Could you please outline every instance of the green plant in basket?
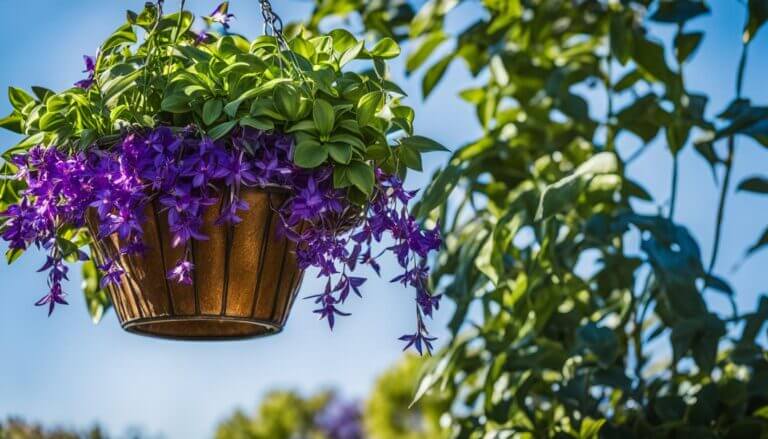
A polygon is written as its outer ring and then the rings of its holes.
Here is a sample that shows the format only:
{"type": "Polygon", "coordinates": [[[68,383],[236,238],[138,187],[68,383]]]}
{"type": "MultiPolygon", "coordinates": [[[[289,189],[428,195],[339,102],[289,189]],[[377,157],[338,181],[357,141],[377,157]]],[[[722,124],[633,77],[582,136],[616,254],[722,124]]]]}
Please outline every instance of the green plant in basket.
{"type": "MultiPolygon", "coordinates": [[[[170,245],[165,251],[178,257],[166,270],[168,279],[195,287],[195,314],[201,312],[196,281],[208,274],[197,271],[195,242],[216,241],[219,226],[240,225],[244,212],[255,207],[247,199],[253,191],[278,190],[288,194],[277,203],[268,196],[270,223],[274,213],[277,237],[286,235],[293,243],[298,269],[317,267],[327,282],[325,291],[315,296],[318,314],[333,326],[334,316],[346,315],[338,308],[366,279],[350,275],[359,263],[380,270],[371,245],[389,233],[396,243],[390,249],[405,272],[396,280],[417,289],[417,331],[402,338],[420,351],[431,342],[422,320],[436,308],[440,297],[429,294],[425,256],[440,245],[438,231],[425,229],[405,208],[414,194],[401,188],[407,169],[421,170],[421,154],[446,148],[413,132],[414,110],[400,102],[406,93],[387,78],[386,61],[401,54],[397,43],[388,37],[368,45],[343,29],[315,37],[299,29],[289,37],[267,3],[263,4],[268,33],[253,40],[229,32],[231,15],[227,1],[205,18],[206,30],[194,32],[194,16],[182,6],[179,12],[164,14],[163,2],[147,3],[142,12],[127,12],[127,21],[102,43],[95,57],[85,56],[86,78],[61,93],[34,86],[31,94],[12,86],[9,94],[14,110],[0,125],[26,137],[3,155],[1,193],[3,238],[10,243],[9,260],[34,244],[47,250],[50,292],[37,304],[65,303],[61,282],[67,276],[66,259],[89,259],[79,248],[90,244],[98,251],[95,260],[86,264],[86,291],[92,313],[100,316],[107,302],[104,288],[125,286],[126,258],[143,255],[154,246],[146,233],[148,217],[162,213],[167,222],[170,245]],[[211,220],[205,213],[218,208],[218,215],[211,220]]],[[[138,299],[135,312],[145,319],[138,299]]],[[[183,300],[170,291],[171,303],[183,300]]]]}

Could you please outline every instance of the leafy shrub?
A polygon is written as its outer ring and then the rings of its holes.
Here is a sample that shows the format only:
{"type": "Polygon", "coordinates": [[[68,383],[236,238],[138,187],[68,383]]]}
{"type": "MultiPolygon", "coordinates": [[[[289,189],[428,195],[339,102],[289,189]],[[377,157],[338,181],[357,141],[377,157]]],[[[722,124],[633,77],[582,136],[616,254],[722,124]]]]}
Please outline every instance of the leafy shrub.
{"type": "MultiPolygon", "coordinates": [[[[460,62],[484,84],[461,91],[460,96],[474,107],[483,137],[455,149],[449,163],[435,175],[414,212],[421,219],[442,215],[446,247],[436,264],[432,282],[457,305],[449,326],[454,339],[432,362],[417,389],[416,400],[438,388],[452,395],[451,427],[454,437],[757,437],[768,433],[768,364],[761,338],[768,311],[768,299],[761,297],[755,312],[737,311],[731,286],[715,272],[726,198],[730,192],[736,137],[749,137],[765,146],[768,112],[741,94],[750,42],[768,17],[768,7],[763,0],[749,0],[740,65],[733,67],[737,82],[734,101],[713,120],[704,113],[709,97],[685,88],[685,67],[705,36],[687,24],[710,9],[698,0],[631,1],[489,0],[478,3],[444,0],[430,0],[415,9],[410,2],[394,0],[377,2],[318,0],[308,27],[316,31],[326,17],[358,14],[367,32],[411,43],[405,70],[422,70],[422,92],[427,98],[450,68],[460,62]],[[693,147],[722,179],[711,260],[705,263],[695,237],[675,220],[680,150],[693,147]],[[656,203],[639,182],[628,177],[627,168],[657,138],[673,158],[669,202],[656,203]],[[734,305],[730,313],[718,314],[703,298],[705,289],[721,293],[734,305]],[[460,7],[481,9],[476,21],[447,28],[448,16],[461,17],[460,7]],[[606,99],[602,115],[580,93],[590,88],[606,99]],[[673,40],[664,42],[653,35],[654,28],[672,24],[673,40]]],[[[765,194],[766,177],[758,176],[739,183],[739,189],[765,194]]],[[[765,231],[749,254],[768,244],[765,231]]]]}

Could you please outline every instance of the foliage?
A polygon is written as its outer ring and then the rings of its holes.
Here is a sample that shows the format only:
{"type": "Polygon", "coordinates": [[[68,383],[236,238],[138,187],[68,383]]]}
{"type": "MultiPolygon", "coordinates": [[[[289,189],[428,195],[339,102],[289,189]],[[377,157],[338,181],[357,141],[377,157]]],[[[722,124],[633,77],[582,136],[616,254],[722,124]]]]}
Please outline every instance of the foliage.
{"type": "MultiPolygon", "coordinates": [[[[768,364],[759,337],[768,314],[768,299],[762,296],[755,312],[738,312],[729,283],[714,274],[737,137],[745,135],[765,146],[768,112],[740,95],[749,45],[768,16],[764,0],[749,0],[734,102],[713,121],[706,116],[707,96],[686,89],[684,69],[705,36],[686,27],[689,21],[710,11],[706,4],[696,0],[651,0],[606,2],[594,0],[484,0],[481,4],[451,0],[430,0],[417,7],[400,0],[375,2],[318,0],[307,28],[317,32],[326,17],[357,15],[368,33],[409,42],[406,71],[421,71],[425,99],[440,83],[448,68],[460,63],[486,83],[459,93],[474,108],[483,136],[453,151],[452,159],[434,177],[414,212],[421,218],[453,218],[442,223],[447,248],[438,258],[432,281],[457,305],[449,326],[454,336],[449,346],[433,359],[415,392],[417,400],[435,388],[451,394],[451,424],[454,437],[756,437],[767,432],[768,364]],[[714,174],[723,173],[714,246],[709,264],[704,263],[696,240],[685,227],[674,222],[680,150],[693,147],[711,166],[714,174]],[[673,157],[670,200],[660,204],[626,174],[628,165],[658,138],[673,157]],[[702,296],[706,289],[722,293],[734,304],[731,316],[715,313],[702,296]],[[471,7],[482,10],[477,20],[455,30],[445,26],[447,16],[471,7]],[[674,39],[665,42],[654,36],[648,22],[675,27],[674,39]],[[607,97],[607,112],[599,115],[582,93],[591,89],[590,95],[607,97]],[[628,157],[624,153],[634,144],[640,147],[628,157]]],[[[739,184],[739,189],[765,193],[765,177],[757,176],[739,184]]],[[[765,231],[750,253],[768,243],[765,231]]]]}
{"type": "Polygon", "coordinates": [[[1,127],[23,134],[25,139],[4,153],[0,168],[0,233],[10,244],[7,261],[12,262],[31,245],[44,248],[50,256],[41,270],[49,270],[49,293],[36,303],[54,309],[55,304],[67,304],[61,282],[68,277],[64,260],[89,258],[78,247],[97,246],[117,236],[121,243],[120,256],[100,256],[98,263],[84,266],[84,288],[91,316],[97,321],[108,305],[104,288],[123,279],[122,256],[143,252],[143,226],[147,207],[155,200],[166,211],[174,247],[183,247],[182,256],[167,277],[181,283],[193,283],[192,240],[203,240],[204,212],[219,204],[220,215],[215,224],[238,224],[238,212],[249,207],[240,194],[241,187],[281,187],[291,191],[288,200],[276,209],[283,232],[297,243],[300,268],[316,267],[327,282],[324,291],[314,296],[318,315],[333,327],[335,315],[347,315],[338,308],[366,279],[348,275],[360,263],[379,269],[371,245],[388,232],[396,243],[387,249],[395,255],[404,272],[394,280],[417,289],[416,331],[400,338],[420,351],[432,349],[423,316],[430,316],[439,299],[428,292],[426,266],[420,261],[441,242],[437,232],[424,229],[408,212],[407,204],[413,195],[400,186],[407,169],[421,170],[421,154],[445,149],[436,142],[413,133],[414,109],[401,104],[403,91],[388,79],[385,60],[399,56],[400,48],[392,38],[383,38],[370,47],[343,29],[316,36],[299,32],[287,40],[279,30],[251,41],[229,31],[229,4],[224,2],[204,21],[223,28],[223,33],[191,31],[195,18],[186,10],[164,15],[162,1],[147,3],[142,13],[127,12],[127,21],[102,43],[95,57],[85,56],[87,77],[61,93],[33,86],[33,95],[13,86],[8,89],[13,112],[0,122],[1,127]],[[98,211],[98,221],[86,228],[88,210],[98,211]],[[342,68],[352,61],[369,68],[360,72],[342,68]]]}
{"type": "Polygon", "coordinates": [[[422,358],[408,355],[381,375],[364,404],[347,401],[332,392],[322,392],[306,397],[292,391],[274,391],[264,397],[254,415],[250,416],[238,410],[218,425],[216,439],[289,439],[293,438],[320,439],[358,439],[367,438],[386,439],[415,438],[436,439],[447,437],[445,431],[439,426],[439,419],[448,407],[448,401],[436,395],[431,395],[411,406],[412,389],[417,381],[420,368],[423,364],[422,358]]]}
{"type": "Polygon", "coordinates": [[[419,373],[424,363],[421,358],[414,356],[407,356],[378,377],[364,407],[363,420],[368,437],[383,439],[439,439],[448,437],[447,432],[440,424],[441,417],[450,409],[449,402],[435,392],[412,404],[413,389],[418,381],[419,373]]]}
{"type": "Polygon", "coordinates": [[[315,422],[317,415],[334,398],[328,393],[322,393],[306,398],[294,392],[288,391],[274,391],[265,396],[253,417],[248,416],[239,410],[219,425],[215,437],[219,439],[239,439],[243,438],[258,439],[286,439],[296,437],[321,439],[325,437],[315,422]]]}
{"type": "Polygon", "coordinates": [[[83,432],[78,432],[61,428],[46,429],[40,425],[29,423],[21,419],[15,418],[10,418],[4,422],[0,422],[0,439],[103,439],[107,437],[98,426],[83,432]]]}

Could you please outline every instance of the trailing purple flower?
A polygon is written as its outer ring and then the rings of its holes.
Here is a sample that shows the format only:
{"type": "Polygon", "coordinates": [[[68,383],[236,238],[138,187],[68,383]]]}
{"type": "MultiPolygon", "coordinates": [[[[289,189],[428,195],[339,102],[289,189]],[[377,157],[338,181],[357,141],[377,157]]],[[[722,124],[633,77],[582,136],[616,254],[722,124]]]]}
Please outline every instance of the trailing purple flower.
{"type": "MultiPolygon", "coordinates": [[[[429,294],[429,271],[424,259],[441,245],[438,229],[426,230],[408,213],[408,203],[417,193],[404,189],[400,179],[377,169],[373,193],[366,206],[351,205],[345,191],[334,188],[332,164],[309,170],[297,167],[292,160],[294,141],[291,136],[238,127],[227,140],[215,141],[198,135],[193,127],[182,130],[160,127],[148,132],[130,132],[110,149],[68,155],[54,147],[37,146],[11,160],[27,186],[18,202],[0,213],[0,234],[13,250],[23,251],[33,245],[47,250],[49,255],[42,271],[48,271],[49,293],[38,301],[38,305],[48,305],[51,313],[56,304],[66,304],[61,283],[68,276],[64,260],[73,253],[74,244],[63,237],[63,232],[90,227],[95,240],[119,238],[121,256],[145,251],[143,236],[147,210],[159,209],[172,235],[172,246],[184,249],[184,255],[167,273],[168,279],[184,284],[193,284],[195,267],[190,260],[191,242],[208,239],[203,232],[203,214],[213,207],[219,212],[216,224],[236,224],[242,221],[239,215],[250,207],[240,195],[244,187],[280,187],[290,190],[287,200],[281,205],[271,206],[280,218],[279,231],[296,243],[296,258],[301,269],[315,268],[325,284],[324,292],[312,297],[317,305],[314,312],[333,329],[337,317],[350,315],[341,309],[351,295],[362,297],[361,288],[367,279],[350,274],[360,266],[368,266],[379,275],[379,258],[385,253],[394,254],[403,272],[392,280],[416,290],[417,331],[400,339],[417,350],[431,352],[433,338],[428,335],[423,319],[438,309],[440,297],[429,294]],[[374,248],[385,239],[392,244],[382,249],[374,248]]],[[[118,258],[98,261],[97,267],[102,274],[101,287],[119,283],[125,271],[118,258]]],[[[222,20],[229,16],[222,10],[222,20]]]]}
{"type": "Polygon", "coordinates": [[[84,55],[85,70],[82,72],[88,74],[87,78],[79,81],[75,83],[76,87],[84,89],[88,89],[94,84],[95,80],[95,73],[96,61],[94,57],[86,55],[84,55]]]}

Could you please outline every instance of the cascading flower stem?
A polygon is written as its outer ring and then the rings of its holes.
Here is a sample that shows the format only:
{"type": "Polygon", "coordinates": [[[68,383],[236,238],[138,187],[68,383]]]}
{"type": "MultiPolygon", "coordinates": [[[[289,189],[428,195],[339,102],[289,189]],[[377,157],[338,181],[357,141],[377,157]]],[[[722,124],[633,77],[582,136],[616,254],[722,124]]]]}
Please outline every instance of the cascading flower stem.
{"type": "MultiPolygon", "coordinates": [[[[177,14],[165,14],[163,1],[146,2],[142,11],[126,11],[126,22],[101,44],[95,56],[84,56],[84,77],[67,90],[56,92],[43,87],[32,87],[33,96],[18,87],[9,88],[13,112],[0,125],[26,137],[0,159],[0,236],[10,244],[10,262],[31,246],[46,250],[49,293],[37,302],[53,311],[56,304],[66,304],[62,283],[68,277],[65,262],[87,257],[77,248],[92,245],[95,263],[86,267],[86,285],[106,287],[117,298],[128,289],[124,277],[135,269],[123,265],[149,263],[139,256],[152,247],[143,234],[148,223],[161,227],[179,260],[163,261],[162,273],[170,282],[195,285],[194,244],[224,225],[248,227],[254,223],[242,220],[253,192],[281,191],[279,206],[268,196],[271,212],[252,212],[248,219],[267,213],[271,225],[264,239],[287,238],[296,258],[290,258],[290,272],[315,269],[322,289],[309,297],[318,305],[313,311],[333,329],[352,294],[361,297],[366,278],[356,273],[365,266],[380,276],[382,255],[392,254],[402,273],[391,280],[415,291],[416,335],[403,340],[420,351],[432,349],[424,321],[439,305],[440,297],[429,293],[427,257],[441,245],[437,229],[426,230],[409,211],[408,204],[416,193],[402,188],[407,170],[421,170],[422,154],[448,150],[437,142],[414,133],[414,109],[404,104],[405,92],[387,77],[386,61],[401,54],[396,41],[386,37],[370,46],[342,28],[317,37],[303,32],[287,37],[282,31],[284,25],[268,0],[260,1],[266,32],[252,41],[230,30],[235,18],[225,0],[207,16],[202,30],[183,2],[177,14]],[[346,67],[369,63],[370,70],[346,67]]],[[[299,281],[286,293],[278,287],[274,295],[290,306],[299,281]]],[[[136,320],[123,308],[117,312],[123,324],[148,317],[140,314],[136,320]]],[[[129,286],[143,299],[149,298],[146,284],[129,286]]],[[[105,293],[99,296],[97,316],[108,306],[105,293]]],[[[285,307],[282,318],[273,321],[281,329],[289,310],[285,307]]],[[[421,205],[419,221],[431,215],[421,205]]]]}
{"type": "MultiPolygon", "coordinates": [[[[330,166],[309,170],[295,166],[291,160],[294,144],[290,136],[242,127],[232,136],[230,145],[199,135],[193,128],[175,132],[167,126],[148,131],[127,133],[113,148],[67,155],[53,147],[34,146],[27,154],[16,156],[17,176],[28,183],[22,199],[2,213],[4,224],[2,237],[14,248],[25,249],[33,243],[49,250],[48,261],[41,270],[49,270],[49,293],[35,304],[49,306],[49,314],[56,304],[66,304],[61,284],[68,277],[60,242],[59,223],[81,227],[87,223],[89,212],[96,217],[97,239],[106,240],[115,235],[125,244],[119,251],[123,256],[146,251],[143,241],[144,210],[156,199],[167,219],[174,247],[184,247],[183,255],[167,273],[168,280],[191,285],[195,268],[191,261],[192,241],[208,239],[201,231],[204,211],[218,203],[217,196],[225,197],[216,224],[239,224],[241,220],[237,213],[250,208],[240,195],[242,187],[280,186],[289,189],[291,194],[282,206],[272,206],[280,219],[280,231],[297,243],[297,258],[301,269],[314,268],[325,281],[323,293],[309,296],[318,306],[314,312],[333,329],[337,317],[350,315],[341,308],[352,293],[362,298],[360,288],[367,279],[350,275],[361,263],[380,273],[378,258],[385,253],[393,253],[404,272],[391,280],[416,289],[417,332],[400,338],[420,351],[433,349],[422,316],[430,317],[439,304],[440,296],[431,296],[427,289],[428,266],[422,261],[441,244],[437,230],[423,230],[408,212],[407,205],[416,193],[404,190],[399,178],[376,170],[375,194],[366,206],[353,206],[331,182],[333,170],[330,166]],[[395,242],[374,255],[373,247],[388,236],[395,242]]],[[[98,265],[102,287],[121,282],[125,270],[118,259],[107,259],[98,265]]],[[[78,251],[77,259],[88,257],[78,251]]]]}

